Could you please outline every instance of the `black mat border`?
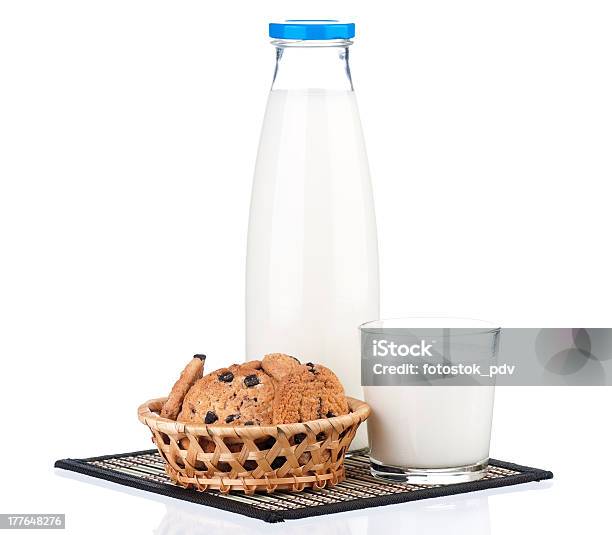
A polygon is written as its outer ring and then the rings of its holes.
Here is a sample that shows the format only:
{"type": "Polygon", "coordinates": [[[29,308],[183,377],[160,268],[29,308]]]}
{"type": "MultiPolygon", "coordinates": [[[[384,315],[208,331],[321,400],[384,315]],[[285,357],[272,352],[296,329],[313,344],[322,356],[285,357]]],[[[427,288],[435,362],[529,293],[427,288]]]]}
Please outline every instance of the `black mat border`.
{"type": "Polygon", "coordinates": [[[158,453],[156,449],[132,452],[79,459],[64,459],[56,461],[54,467],[75,472],[115,483],[185,501],[208,506],[272,523],[381,506],[409,502],[424,499],[446,496],[514,485],[537,481],[552,479],[554,474],[549,471],[491,459],[489,464],[521,473],[492,479],[461,483],[376,497],[362,498],[338,503],[285,511],[264,511],[250,505],[221,498],[216,495],[150,481],[134,476],[90,465],[89,462],[158,453]]]}

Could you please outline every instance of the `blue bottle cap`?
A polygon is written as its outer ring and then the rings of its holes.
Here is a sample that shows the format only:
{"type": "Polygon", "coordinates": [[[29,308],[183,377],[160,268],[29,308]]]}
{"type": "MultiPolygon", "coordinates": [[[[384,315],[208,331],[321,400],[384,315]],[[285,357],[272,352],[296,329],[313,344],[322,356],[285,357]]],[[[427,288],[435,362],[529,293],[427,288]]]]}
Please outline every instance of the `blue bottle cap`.
{"type": "Polygon", "coordinates": [[[269,23],[269,37],[277,39],[306,40],[319,40],[350,39],[355,36],[355,24],[351,23],[341,22],[337,20],[287,20],[283,23],[269,23]]]}

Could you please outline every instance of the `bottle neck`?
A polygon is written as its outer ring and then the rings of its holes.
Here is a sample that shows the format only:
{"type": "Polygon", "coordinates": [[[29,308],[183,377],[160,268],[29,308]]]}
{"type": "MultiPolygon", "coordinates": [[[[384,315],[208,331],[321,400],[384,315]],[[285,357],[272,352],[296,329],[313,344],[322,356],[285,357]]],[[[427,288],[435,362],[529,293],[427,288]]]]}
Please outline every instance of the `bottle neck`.
{"type": "Polygon", "coordinates": [[[276,40],[272,42],[276,50],[276,66],[271,90],[293,90],[316,89],[353,91],[353,87],[349,64],[349,47],[353,42],[349,40],[307,41],[276,40]]]}

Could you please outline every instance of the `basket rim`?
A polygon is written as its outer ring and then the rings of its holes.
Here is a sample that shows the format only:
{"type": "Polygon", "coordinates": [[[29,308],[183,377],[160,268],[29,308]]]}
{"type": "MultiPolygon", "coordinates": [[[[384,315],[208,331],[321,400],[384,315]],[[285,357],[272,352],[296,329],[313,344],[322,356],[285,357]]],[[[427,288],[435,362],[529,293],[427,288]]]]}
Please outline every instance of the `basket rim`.
{"type": "Polygon", "coordinates": [[[343,415],[300,422],[271,425],[256,425],[252,426],[238,425],[222,425],[191,423],[180,422],[159,416],[155,411],[160,409],[168,397],[153,398],[140,405],[138,409],[138,418],[144,424],[150,427],[174,427],[180,432],[198,435],[236,436],[237,431],[243,431],[261,434],[275,434],[279,429],[285,431],[296,432],[296,426],[306,426],[311,423],[324,428],[334,424],[345,425],[365,421],[371,413],[371,408],[365,401],[346,396],[351,412],[343,415]]]}

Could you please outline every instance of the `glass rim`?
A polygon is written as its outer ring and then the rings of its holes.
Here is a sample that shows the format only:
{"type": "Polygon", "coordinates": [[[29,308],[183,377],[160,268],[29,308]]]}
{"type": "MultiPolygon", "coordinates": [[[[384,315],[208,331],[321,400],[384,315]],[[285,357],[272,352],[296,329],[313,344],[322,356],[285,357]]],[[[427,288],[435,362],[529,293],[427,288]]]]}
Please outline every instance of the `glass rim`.
{"type": "Polygon", "coordinates": [[[502,328],[491,322],[474,318],[445,316],[406,316],[408,317],[385,318],[369,321],[359,325],[359,330],[363,332],[374,334],[383,333],[387,329],[441,329],[450,331],[439,333],[443,337],[449,337],[465,335],[494,334],[499,333],[502,328]],[[460,332],[449,332],[453,330],[460,332]]]}
{"type": "Polygon", "coordinates": [[[272,45],[278,48],[312,48],[335,47],[347,47],[353,44],[353,39],[323,39],[319,40],[297,39],[280,39],[276,38],[269,41],[272,45]]]}

